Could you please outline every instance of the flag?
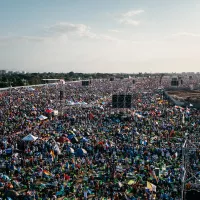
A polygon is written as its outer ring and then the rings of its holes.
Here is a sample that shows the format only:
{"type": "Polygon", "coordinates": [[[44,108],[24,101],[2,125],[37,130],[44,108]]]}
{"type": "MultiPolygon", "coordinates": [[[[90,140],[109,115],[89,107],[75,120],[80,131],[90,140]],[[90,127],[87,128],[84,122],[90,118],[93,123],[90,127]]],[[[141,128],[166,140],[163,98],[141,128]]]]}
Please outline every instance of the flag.
{"type": "Polygon", "coordinates": [[[147,189],[149,189],[149,191],[153,191],[156,192],[156,186],[153,184],[147,181],[147,189]]]}
{"type": "Polygon", "coordinates": [[[150,174],[156,181],[158,184],[158,177],[156,175],[154,170],[150,170],[150,174]]]}
{"type": "Polygon", "coordinates": [[[55,155],[53,151],[50,152],[50,153],[54,160],[55,156],[55,155]]]}
{"type": "Polygon", "coordinates": [[[51,173],[49,171],[45,170],[43,170],[43,173],[48,176],[51,176],[51,173]]]}

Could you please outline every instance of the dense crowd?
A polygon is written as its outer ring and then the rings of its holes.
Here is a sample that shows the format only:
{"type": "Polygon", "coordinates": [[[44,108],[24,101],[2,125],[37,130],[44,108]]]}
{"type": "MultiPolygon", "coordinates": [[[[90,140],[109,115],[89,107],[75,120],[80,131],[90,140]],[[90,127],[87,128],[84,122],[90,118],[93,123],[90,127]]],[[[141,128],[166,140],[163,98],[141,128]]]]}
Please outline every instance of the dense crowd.
{"type": "MultiPolygon", "coordinates": [[[[3,91],[0,96],[0,190],[0,197],[14,199],[40,200],[55,199],[83,199],[146,200],[156,199],[161,200],[181,200],[181,181],[183,174],[182,151],[181,147],[188,134],[192,135],[200,131],[200,111],[193,108],[184,108],[172,105],[164,96],[160,87],[160,80],[144,78],[133,85],[132,79],[114,81],[102,80],[95,80],[87,87],[83,87],[79,82],[60,85],[49,84],[41,87],[12,89],[11,93],[3,91]],[[112,109],[112,94],[125,94],[132,94],[132,109],[112,109]],[[60,90],[64,91],[64,98],[59,100],[60,90]]],[[[195,151],[191,161],[191,169],[198,173],[200,169],[200,153],[195,151]]],[[[163,81],[163,87],[167,87],[170,83],[163,81]]]]}

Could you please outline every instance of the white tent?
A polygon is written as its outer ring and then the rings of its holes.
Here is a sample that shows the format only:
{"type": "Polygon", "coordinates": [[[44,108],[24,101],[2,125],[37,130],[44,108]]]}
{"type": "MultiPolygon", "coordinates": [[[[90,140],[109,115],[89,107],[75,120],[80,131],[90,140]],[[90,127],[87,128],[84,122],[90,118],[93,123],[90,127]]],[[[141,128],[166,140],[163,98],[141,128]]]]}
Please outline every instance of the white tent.
{"type": "Polygon", "coordinates": [[[30,134],[26,136],[21,140],[26,141],[34,141],[38,139],[38,137],[34,136],[31,134],[30,134]]]}
{"type": "Polygon", "coordinates": [[[86,106],[89,105],[85,102],[78,102],[70,101],[66,101],[67,105],[74,106],[86,106]]]}
{"type": "Polygon", "coordinates": [[[29,91],[35,91],[35,89],[30,87],[26,89],[29,91]]]}
{"type": "Polygon", "coordinates": [[[66,101],[67,105],[70,105],[71,106],[76,104],[72,101],[67,101],[69,100],[66,101]]]}
{"type": "Polygon", "coordinates": [[[47,119],[47,117],[43,115],[39,116],[40,121],[41,120],[43,120],[47,119]]]}

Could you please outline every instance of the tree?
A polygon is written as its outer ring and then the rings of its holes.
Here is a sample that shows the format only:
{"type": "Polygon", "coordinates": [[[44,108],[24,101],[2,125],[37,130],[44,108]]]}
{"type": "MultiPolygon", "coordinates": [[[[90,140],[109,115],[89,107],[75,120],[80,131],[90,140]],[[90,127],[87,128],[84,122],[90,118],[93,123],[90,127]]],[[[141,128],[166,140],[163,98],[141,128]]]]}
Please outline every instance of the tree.
{"type": "Polygon", "coordinates": [[[72,71],[68,73],[70,77],[73,77],[74,76],[74,72],[72,71]]]}

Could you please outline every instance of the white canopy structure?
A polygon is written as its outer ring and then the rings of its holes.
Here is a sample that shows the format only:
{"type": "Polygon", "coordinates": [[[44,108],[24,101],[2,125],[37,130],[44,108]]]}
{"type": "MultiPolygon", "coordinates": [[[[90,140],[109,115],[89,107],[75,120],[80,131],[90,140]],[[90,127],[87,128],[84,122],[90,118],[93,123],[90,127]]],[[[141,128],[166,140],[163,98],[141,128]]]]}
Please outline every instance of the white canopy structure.
{"type": "Polygon", "coordinates": [[[30,134],[26,136],[21,140],[26,141],[34,141],[38,139],[38,137],[34,136],[31,134],[30,134]]]}
{"type": "Polygon", "coordinates": [[[67,105],[76,106],[89,105],[85,102],[80,102],[68,101],[67,99],[66,103],[67,105]]]}
{"type": "Polygon", "coordinates": [[[31,87],[27,88],[28,91],[35,91],[35,89],[31,87]]]}
{"type": "Polygon", "coordinates": [[[43,115],[39,116],[40,121],[41,120],[43,120],[47,119],[47,117],[43,115]]]}

